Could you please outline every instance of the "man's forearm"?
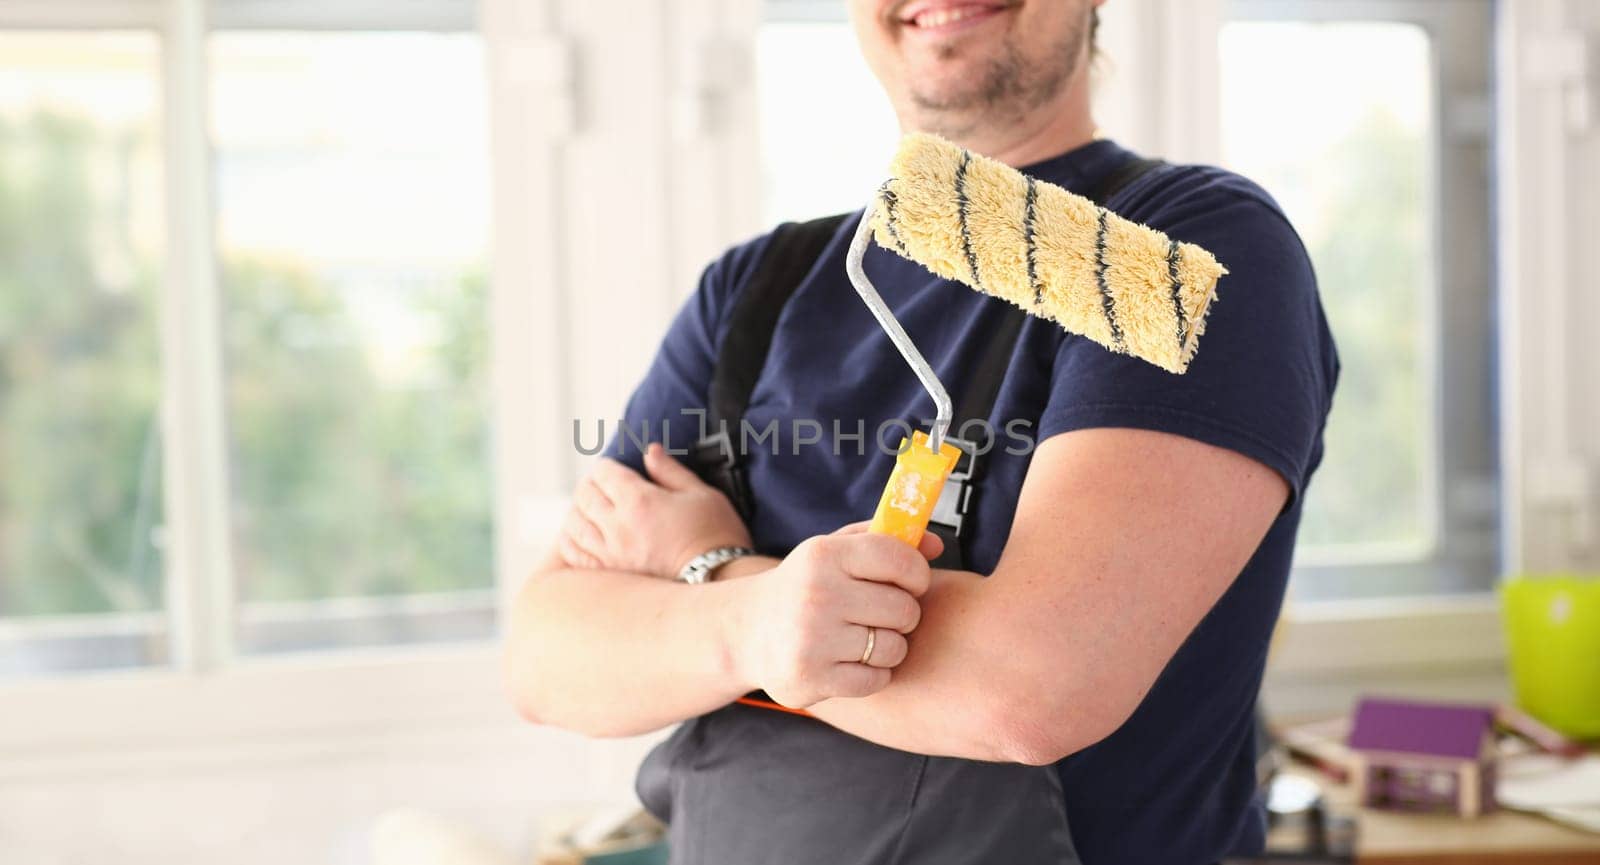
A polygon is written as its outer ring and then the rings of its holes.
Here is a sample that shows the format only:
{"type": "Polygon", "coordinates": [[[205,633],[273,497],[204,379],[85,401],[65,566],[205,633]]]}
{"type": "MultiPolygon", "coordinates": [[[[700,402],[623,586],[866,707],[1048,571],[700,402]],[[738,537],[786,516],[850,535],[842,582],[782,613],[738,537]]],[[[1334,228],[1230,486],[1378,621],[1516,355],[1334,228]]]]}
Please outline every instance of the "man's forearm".
{"type": "MultiPolygon", "coordinates": [[[[611,571],[549,568],[530,579],[515,603],[508,656],[511,685],[519,710],[532,720],[595,736],[638,735],[723,707],[756,686],[741,679],[732,630],[742,627],[740,593],[748,578],[774,567],[776,560],[749,556],[724,566],[709,585],[691,586],[655,577],[611,571]]],[[[881,745],[916,753],[1006,762],[1044,762],[1056,755],[1039,745],[1038,714],[1025,695],[1043,696],[1035,661],[1018,656],[1026,642],[1025,623],[1006,624],[1007,601],[992,583],[970,572],[935,571],[932,588],[922,597],[922,619],[910,637],[910,651],[887,687],[869,697],[825,700],[808,709],[822,722],[881,745]]],[[[1069,672],[1060,665],[1056,687],[1068,685],[1069,672]]],[[[1059,728],[1073,721],[1056,714],[1051,720],[1059,728]]]]}
{"type": "MultiPolygon", "coordinates": [[[[895,669],[890,686],[866,698],[828,700],[810,708],[814,715],[839,729],[884,746],[922,754],[1004,762],[1047,762],[1057,756],[1039,747],[1041,732],[1031,728],[1039,716],[1024,702],[1034,680],[1030,660],[1019,656],[1027,635],[1013,632],[1011,641],[1000,636],[1004,600],[984,578],[969,572],[935,570],[931,589],[922,599],[922,620],[909,639],[910,649],[905,662],[895,669]]],[[[1067,686],[1070,675],[1069,664],[1059,665],[1059,687],[1067,686]]],[[[1059,717],[1055,723],[1068,726],[1073,720],[1059,717]]]]}
{"type": "Polygon", "coordinates": [[[906,660],[895,670],[889,687],[867,698],[826,700],[809,710],[822,720],[846,732],[888,747],[924,754],[995,760],[1007,759],[992,737],[985,737],[981,693],[981,659],[961,657],[956,629],[964,608],[970,608],[982,579],[973,573],[936,570],[930,591],[922,598],[922,620],[909,638],[910,647],[906,660]]]}
{"type": "MultiPolygon", "coordinates": [[[[1018,736],[1010,733],[1023,713],[1011,711],[1006,695],[1005,646],[996,644],[964,647],[963,643],[979,635],[979,617],[993,616],[985,602],[994,600],[973,593],[982,589],[983,577],[965,571],[937,571],[930,592],[922,598],[923,619],[909,639],[911,648],[906,661],[896,668],[889,687],[869,697],[826,700],[808,708],[819,719],[851,734],[885,746],[918,753],[996,761],[1035,759],[1018,736]]],[[[755,575],[778,564],[776,559],[754,556],[733,561],[717,572],[716,580],[727,581],[755,575]]]]}
{"type": "MultiPolygon", "coordinates": [[[[742,680],[732,632],[741,628],[741,592],[749,578],[775,567],[779,560],[748,556],[723,566],[708,585],[690,586],[657,577],[602,570],[572,570],[554,564],[529,580],[515,604],[508,657],[513,693],[522,712],[530,719],[591,735],[629,735],[643,733],[720,708],[756,686],[742,680]]],[[[938,570],[931,589],[922,599],[922,619],[910,638],[910,652],[886,688],[869,697],[825,700],[809,708],[821,721],[879,744],[911,752],[996,761],[1027,761],[1037,756],[1017,726],[1028,714],[1014,711],[1016,645],[988,637],[1003,599],[975,573],[938,570]]]]}
{"type": "Polygon", "coordinates": [[[519,711],[531,720],[597,736],[639,735],[725,705],[749,689],[738,677],[730,644],[740,589],[736,583],[695,586],[629,573],[548,567],[528,580],[514,605],[507,650],[508,680],[519,711]]]}

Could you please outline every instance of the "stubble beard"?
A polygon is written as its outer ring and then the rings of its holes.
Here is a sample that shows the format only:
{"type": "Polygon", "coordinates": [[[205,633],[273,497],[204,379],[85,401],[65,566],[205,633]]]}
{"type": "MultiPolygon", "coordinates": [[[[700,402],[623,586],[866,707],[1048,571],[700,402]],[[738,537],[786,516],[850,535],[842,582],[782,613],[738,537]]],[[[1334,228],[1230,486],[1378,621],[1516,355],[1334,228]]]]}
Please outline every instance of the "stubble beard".
{"type": "MultiPolygon", "coordinates": [[[[951,93],[937,93],[912,86],[909,96],[923,130],[954,139],[962,138],[980,126],[1001,126],[1014,124],[1053,100],[1076,72],[1082,58],[1087,26],[1086,20],[1067,32],[1063,38],[1040,58],[1031,63],[1014,43],[1007,43],[1001,53],[985,62],[973,85],[951,93]]],[[[938,60],[953,61],[960,52],[960,46],[947,46],[939,49],[938,60]]]]}

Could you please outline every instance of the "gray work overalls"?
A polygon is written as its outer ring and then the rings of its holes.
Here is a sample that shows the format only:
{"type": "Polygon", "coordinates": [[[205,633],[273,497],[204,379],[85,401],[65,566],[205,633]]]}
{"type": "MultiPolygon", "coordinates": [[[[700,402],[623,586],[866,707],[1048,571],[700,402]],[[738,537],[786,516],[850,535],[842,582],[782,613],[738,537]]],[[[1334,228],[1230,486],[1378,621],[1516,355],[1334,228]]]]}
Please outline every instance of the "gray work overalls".
{"type": "Polygon", "coordinates": [[[1056,766],[1033,766],[924,756],[886,748],[855,737],[813,718],[738,703],[685,723],[649,754],[638,772],[637,792],[645,807],[667,824],[673,865],[918,865],[945,863],[1002,863],[1006,865],[1078,865],[1056,766]]]}

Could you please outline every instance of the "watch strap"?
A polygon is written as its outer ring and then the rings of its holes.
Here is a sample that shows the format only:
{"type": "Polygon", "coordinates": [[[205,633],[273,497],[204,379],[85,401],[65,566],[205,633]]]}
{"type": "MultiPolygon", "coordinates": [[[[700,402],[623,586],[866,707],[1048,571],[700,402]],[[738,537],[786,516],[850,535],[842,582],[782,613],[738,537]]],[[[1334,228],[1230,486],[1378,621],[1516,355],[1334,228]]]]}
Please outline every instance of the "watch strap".
{"type": "Polygon", "coordinates": [[[700,584],[709,582],[716,569],[736,559],[756,554],[754,549],[741,546],[721,546],[705,552],[690,560],[679,572],[677,579],[688,584],[700,584]]]}

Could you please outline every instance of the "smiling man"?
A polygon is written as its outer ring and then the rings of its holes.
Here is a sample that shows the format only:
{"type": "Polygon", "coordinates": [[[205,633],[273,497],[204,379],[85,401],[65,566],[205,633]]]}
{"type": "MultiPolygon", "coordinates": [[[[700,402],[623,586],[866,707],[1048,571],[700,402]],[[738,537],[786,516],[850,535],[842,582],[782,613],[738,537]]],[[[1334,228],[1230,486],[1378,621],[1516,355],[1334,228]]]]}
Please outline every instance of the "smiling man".
{"type": "Polygon", "coordinates": [[[1050,863],[1203,865],[1260,848],[1264,826],[1254,784],[1253,713],[1271,631],[1282,600],[1306,486],[1318,462],[1338,366],[1305,250],[1273,201],[1253,183],[1214,167],[1153,165],[1094,132],[1088,79],[1099,0],[991,2],[851,0],[856,36],[906,130],[935,132],[1215,254],[1228,268],[1197,359],[1181,378],[1031,319],[1008,331],[1006,306],[874,247],[864,265],[893,312],[956,393],[987,393],[972,418],[1031,429],[1038,447],[986,452],[960,529],[915,551],[851,524],[871,513],[894,458],[871,446],[871,431],[924,414],[926,398],[845,278],[845,249],[859,216],[779,230],[732,249],[708,267],[625,411],[626,424],[682,440],[708,406],[726,419],[727,367],[752,340],[768,347],[736,367],[748,387],[732,421],[758,431],[802,421],[836,432],[830,441],[736,448],[746,485],[713,486],[654,444],[641,453],[624,434],[578,489],[557,550],[525,585],[512,615],[507,656],[511,692],[526,718],[594,735],[633,735],[683,722],[640,768],[639,795],[670,826],[673,861],[708,865],[896,863],[1050,863]],[[818,249],[797,256],[794,237],[822,225],[818,249]],[[745,488],[755,505],[740,511],[727,497],[745,488]]]}

